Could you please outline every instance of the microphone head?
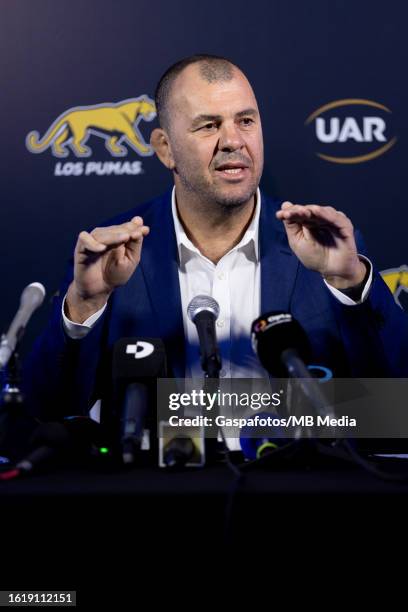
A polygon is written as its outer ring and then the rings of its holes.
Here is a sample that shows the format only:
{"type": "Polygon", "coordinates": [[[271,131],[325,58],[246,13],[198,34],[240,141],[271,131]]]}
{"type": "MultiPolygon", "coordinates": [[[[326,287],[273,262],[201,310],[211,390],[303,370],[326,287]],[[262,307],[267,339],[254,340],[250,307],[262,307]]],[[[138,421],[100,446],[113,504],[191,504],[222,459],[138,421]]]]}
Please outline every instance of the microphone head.
{"type": "Polygon", "coordinates": [[[307,336],[300,324],[288,313],[274,311],[262,315],[253,322],[251,328],[251,336],[252,348],[257,355],[263,367],[274,377],[283,378],[287,376],[286,370],[281,360],[282,353],[286,350],[291,349],[296,351],[301,359],[305,362],[310,361],[310,348],[307,336]]]}
{"type": "Polygon", "coordinates": [[[68,430],[64,426],[61,422],[48,422],[46,423],[41,423],[34,432],[31,438],[31,447],[34,448],[42,446],[47,446],[58,449],[63,449],[68,447],[71,442],[68,430]]]}
{"type": "Polygon", "coordinates": [[[154,385],[156,378],[163,378],[167,376],[167,363],[164,342],[159,338],[145,338],[123,337],[116,342],[113,350],[112,373],[114,382],[121,380],[126,382],[135,381],[142,379],[154,379],[154,385]]]}
{"type": "Polygon", "coordinates": [[[284,429],[280,426],[272,426],[264,425],[263,422],[268,423],[268,419],[273,419],[280,420],[277,414],[265,412],[261,412],[253,414],[252,419],[256,414],[259,420],[260,425],[256,427],[245,425],[240,432],[240,443],[241,449],[246,459],[253,460],[258,459],[266,454],[290,443],[294,439],[288,439],[285,435],[284,429]]]}
{"type": "Polygon", "coordinates": [[[218,318],[220,309],[218,304],[216,300],[210,296],[206,295],[196,295],[190,302],[188,306],[187,311],[190,320],[194,323],[196,317],[200,312],[207,311],[211,312],[214,316],[215,320],[218,318]]]}
{"type": "Polygon", "coordinates": [[[184,467],[193,457],[195,449],[192,439],[186,436],[181,435],[172,439],[165,447],[163,453],[163,461],[168,468],[184,467]]]}
{"type": "Polygon", "coordinates": [[[33,308],[37,308],[43,303],[46,293],[44,286],[38,282],[34,282],[25,287],[21,295],[21,304],[29,303],[33,308]]]}

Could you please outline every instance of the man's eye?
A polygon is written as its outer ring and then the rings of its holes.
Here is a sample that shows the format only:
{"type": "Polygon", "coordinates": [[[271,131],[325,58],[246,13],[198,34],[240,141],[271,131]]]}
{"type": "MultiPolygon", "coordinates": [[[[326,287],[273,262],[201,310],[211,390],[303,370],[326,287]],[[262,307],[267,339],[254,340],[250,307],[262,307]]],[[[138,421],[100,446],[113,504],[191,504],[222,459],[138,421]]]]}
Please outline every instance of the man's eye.
{"type": "Polygon", "coordinates": [[[251,118],[247,117],[248,118],[244,118],[241,120],[241,124],[245,126],[249,126],[253,124],[254,122],[255,121],[251,118]]]}
{"type": "Polygon", "coordinates": [[[213,123],[209,123],[204,125],[201,129],[208,131],[216,127],[216,125],[213,121],[213,123]]]}

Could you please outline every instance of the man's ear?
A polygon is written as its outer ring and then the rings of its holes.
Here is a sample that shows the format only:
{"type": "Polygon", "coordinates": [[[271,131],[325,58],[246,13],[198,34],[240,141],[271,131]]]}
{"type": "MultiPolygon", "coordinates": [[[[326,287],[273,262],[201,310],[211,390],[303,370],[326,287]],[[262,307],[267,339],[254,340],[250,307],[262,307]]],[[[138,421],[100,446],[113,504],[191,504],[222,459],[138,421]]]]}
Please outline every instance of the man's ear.
{"type": "Polygon", "coordinates": [[[169,169],[172,170],[175,168],[175,162],[172,153],[171,147],[168,136],[166,131],[161,128],[155,128],[152,132],[150,138],[150,143],[161,162],[169,169]]]}

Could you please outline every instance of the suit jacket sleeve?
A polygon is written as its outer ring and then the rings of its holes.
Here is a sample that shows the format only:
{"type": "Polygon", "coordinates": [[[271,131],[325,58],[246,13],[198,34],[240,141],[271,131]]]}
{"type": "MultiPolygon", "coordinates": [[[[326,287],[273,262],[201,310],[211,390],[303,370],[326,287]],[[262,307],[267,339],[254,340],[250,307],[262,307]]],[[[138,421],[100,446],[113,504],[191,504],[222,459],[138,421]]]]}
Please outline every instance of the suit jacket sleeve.
{"type": "Polygon", "coordinates": [[[74,340],[68,337],[64,329],[61,314],[62,302],[73,276],[73,267],[71,263],[60,289],[53,299],[52,312],[47,326],[36,341],[32,350],[23,367],[23,387],[29,412],[38,418],[53,419],[67,415],[87,414],[99,391],[98,376],[104,360],[104,341],[106,322],[110,304],[86,337],[80,340],[74,340]]]}
{"type": "MultiPolygon", "coordinates": [[[[408,376],[408,316],[396,303],[390,291],[380,275],[374,268],[372,285],[367,298],[363,303],[353,306],[346,306],[342,304],[332,296],[333,306],[339,326],[342,342],[349,361],[352,376],[367,377],[403,377],[408,376]]],[[[358,252],[365,255],[366,251],[361,235],[357,230],[356,237],[358,252]]]]}

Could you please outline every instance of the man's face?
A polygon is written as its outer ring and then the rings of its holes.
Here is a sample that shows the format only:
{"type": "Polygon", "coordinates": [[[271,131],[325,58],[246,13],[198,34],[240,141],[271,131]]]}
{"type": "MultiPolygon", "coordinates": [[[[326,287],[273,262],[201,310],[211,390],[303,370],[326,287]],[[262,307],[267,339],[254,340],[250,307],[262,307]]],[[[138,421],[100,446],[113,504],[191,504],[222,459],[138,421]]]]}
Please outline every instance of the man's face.
{"type": "Polygon", "coordinates": [[[175,175],[176,189],[179,185],[203,202],[215,202],[225,207],[233,207],[247,203],[253,196],[258,186],[263,168],[263,143],[261,123],[257,103],[250,84],[242,73],[234,68],[232,80],[208,82],[200,75],[198,64],[187,67],[177,78],[171,91],[169,138],[175,166],[175,175]]]}

